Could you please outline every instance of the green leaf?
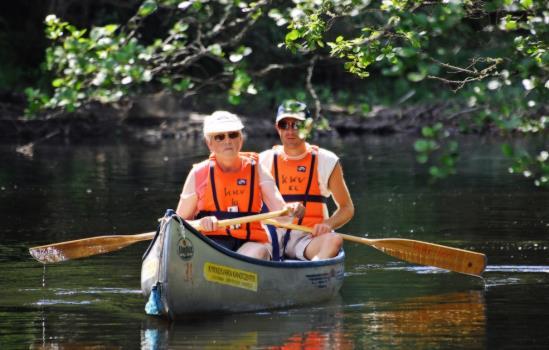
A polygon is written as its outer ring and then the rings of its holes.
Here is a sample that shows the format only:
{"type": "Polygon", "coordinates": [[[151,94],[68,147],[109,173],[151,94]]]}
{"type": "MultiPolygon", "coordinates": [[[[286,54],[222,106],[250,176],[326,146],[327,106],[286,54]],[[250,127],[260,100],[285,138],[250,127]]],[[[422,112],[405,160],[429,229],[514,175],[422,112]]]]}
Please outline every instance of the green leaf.
{"type": "Polygon", "coordinates": [[[138,15],[142,17],[144,17],[148,16],[156,11],[158,7],[156,1],[152,0],[146,0],[141,6],[138,11],[138,15]]]}
{"type": "Polygon", "coordinates": [[[63,85],[64,81],[64,79],[60,78],[58,78],[52,81],[52,86],[56,88],[57,88],[63,85]]]}
{"type": "Polygon", "coordinates": [[[446,173],[440,168],[436,166],[432,166],[429,168],[429,172],[432,177],[440,179],[445,177],[446,175],[446,173]]]}
{"type": "Polygon", "coordinates": [[[408,80],[412,81],[413,82],[418,82],[424,80],[426,76],[425,73],[419,72],[410,72],[412,73],[408,73],[407,76],[408,80]]]}
{"type": "Polygon", "coordinates": [[[427,152],[430,150],[430,146],[428,141],[423,139],[418,139],[420,140],[416,140],[414,144],[414,149],[418,152],[427,152]]]}
{"type": "Polygon", "coordinates": [[[504,144],[501,146],[503,154],[508,157],[513,157],[514,155],[514,151],[512,147],[508,144],[504,144]]]}
{"type": "Polygon", "coordinates": [[[300,37],[300,32],[297,30],[295,29],[286,34],[285,39],[286,42],[292,42],[296,40],[300,37]]]}
{"type": "Polygon", "coordinates": [[[114,24],[110,24],[103,27],[107,34],[109,35],[113,33],[118,29],[119,25],[114,24]]]}
{"type": "Polygon", "coordinates": [[[423,164],[427,163],[429,159],[429,158],[428,154],[424,153],[420,154],[416,157],[418,163],[423,164]]]}
{"type": "Polygon", "coordinates": [[[208,47],[208,51],[209,51],[213,54],[217,56],[222,57],[224,54],[222,50],[222,46],[216,43],[208,47]]]}
{"type": "Polygon", "coordinates": [[[533,1],[531,0],[520,0],[520,4],[525,8],[529,8],[533,7],[533,1]]]}
{"type": "Polygon", "coordinates": [[[186,78],[184,79],[183,79],[178,83],[173,85],[174,90],[180,92],[182,92],[188,90],[192,85],[192,83],[190,79],[186,78]]]}
{"type": "Polygon", "coordinates": [[[518,26],[516,21],[512,20],[505,22],[505,30],[511,31],[512,30],[516,30],[518,26]]]}
{"type": "Polygon", "coordinates": [[[228,100],[232,105],[236,105],[240,104],[241,98],[240,96],[233,95],[229,95],[228,100]]]}
{"type": "Polygon", "coordinates": [[[433,128],[425,126],[426,127],[423,127],[421,131],[423,136],[427,138],[433,138],[435,136],[435,132],[434,132],[433,128]]]}

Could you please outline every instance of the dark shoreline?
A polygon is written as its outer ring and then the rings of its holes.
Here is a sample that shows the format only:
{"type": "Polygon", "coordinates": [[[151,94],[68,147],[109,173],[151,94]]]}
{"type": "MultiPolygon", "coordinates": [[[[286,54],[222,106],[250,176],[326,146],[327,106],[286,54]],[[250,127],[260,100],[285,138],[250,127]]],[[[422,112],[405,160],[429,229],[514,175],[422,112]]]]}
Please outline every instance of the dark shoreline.
{"type": "MultiPolygon", "coordinates": [[[[23,116],[24,108],[23,98],[0,99],[0,131],[3,141],[15,142],[20,144],[41,142],[54,138],[61,138],[72,143],[82,139],[104,139],[120,137],[152,141],[170,138],[183,139],[200,137],[202,130],[202,120],[206,114],[186,110],[170,99],[135,99],[130,103],[115,105],[90,104],[74,112],[45,113],[33,119],[29,119],[23,116]]],[[[442,123],[451,134],[500,134],[501,130],[492,124],[476,125],[471,117],[480,109],[460,106],[450,102],[441,102],[432,104],[396,106],[391,108],[375,107],[367,114],[356,112],[352,114],[337,105],[323,106],[323,115],[327,116],[331,129],[317,132],[318,136],[338,136],[371,134],[382,135],[404,134],[419,135],[422,127],[432,125],[438,122],[442,123]]],[[[247,132],[257,137],[276,137],[273,118],[268,111],[261,114],[240,114],[246,126],[247,132]]],[[[544,114],[547,107],[539,111],[544,114]]]]}

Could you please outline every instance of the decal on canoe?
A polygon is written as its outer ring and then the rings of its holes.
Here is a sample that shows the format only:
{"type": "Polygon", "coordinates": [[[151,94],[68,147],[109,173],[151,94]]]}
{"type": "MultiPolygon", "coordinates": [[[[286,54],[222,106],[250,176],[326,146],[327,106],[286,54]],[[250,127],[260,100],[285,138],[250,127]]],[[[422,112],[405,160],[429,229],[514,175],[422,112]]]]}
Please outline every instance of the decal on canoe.
{"type": "Polygon", "coordinates": [[[178,243],[178,254],[181,259],[185,261],[191,260],[194,254],[194,249],[192,243],[189,239],[185,238],[181,238],[178,243]]]}
{"type": "Polygon", "coordinates": [[[334,271],[336,270],[332,269],[328,272],[321,273],[315,274],[310,274],[306,275],[306,276],[312,284],[318,288],[326,288],[330,279],[334,278],[338,280],[343,279],[344,274],[342,270],[334,271]]]}
{"type": "Polygon", "coordinates": [[[257,274],[252,272],[237,269],[212,263],[206,262],[204,265],[204,275],[205,279],[211,282],[222,284],[257,292],[258,278],[257,274]]]}
{"type": "Polygon", "coordinates": [[[187,262],[185,263],[184,274],[184,281],[189,282],[193,280],[193,266],[192,262],[187,262]]]}

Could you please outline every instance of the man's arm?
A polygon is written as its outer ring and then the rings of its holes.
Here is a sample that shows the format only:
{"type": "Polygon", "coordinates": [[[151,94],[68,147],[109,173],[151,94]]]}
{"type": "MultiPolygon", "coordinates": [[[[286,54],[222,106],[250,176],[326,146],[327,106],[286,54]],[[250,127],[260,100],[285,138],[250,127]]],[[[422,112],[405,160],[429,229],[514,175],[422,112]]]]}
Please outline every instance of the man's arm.
{"type": "Polygon", "coordinates": [[[332,231],[342,226],[352,219],[354,215],[354,206],[348,189],[343,176],[342,168],[339,162],[335,165],[328,182],[328,188],[331,192],[334,200],[337,206],[337,208],[332,215],[321,224],[315,225],[313,235],[314,236],[332,231]]]}
{"type": "Polygon", "coordinates": [[[198,203],[198,199],[195,190],[195,182],[194,173],[192,170],[188,175],[182,190],[176,211],[177,215],[186,220],[193,219],[196,209],[198,203]]]}

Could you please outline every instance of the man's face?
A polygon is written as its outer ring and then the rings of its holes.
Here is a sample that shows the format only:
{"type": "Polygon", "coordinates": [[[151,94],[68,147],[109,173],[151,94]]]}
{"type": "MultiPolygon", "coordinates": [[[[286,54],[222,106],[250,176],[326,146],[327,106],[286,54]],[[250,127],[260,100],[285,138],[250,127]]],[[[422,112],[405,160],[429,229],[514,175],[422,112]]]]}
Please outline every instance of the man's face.
{"type": "Polygon", "coordinates": [[[213,134],[208,135],[206,140],[209,149],[213,153],[218,157],[224,157],[228,158],[237,156],[242,147],[243,141],[242,135],[240,131],[234,131],[230,132],[213,134]]]}
{"type": "Polygon", "coordinates": [[[303,122],[294,118],[284,118],[278,122],[276,127],[280,138],[283,145],[287,147],[294,147],[299,146],[305,141],[299,135],[299,129],[303,122]]]}

